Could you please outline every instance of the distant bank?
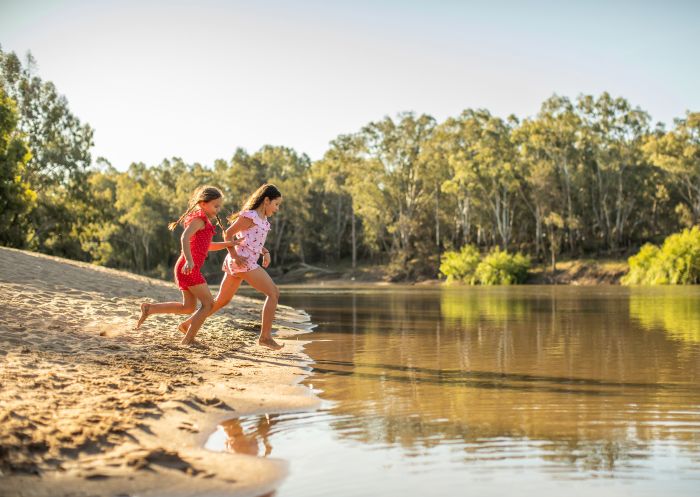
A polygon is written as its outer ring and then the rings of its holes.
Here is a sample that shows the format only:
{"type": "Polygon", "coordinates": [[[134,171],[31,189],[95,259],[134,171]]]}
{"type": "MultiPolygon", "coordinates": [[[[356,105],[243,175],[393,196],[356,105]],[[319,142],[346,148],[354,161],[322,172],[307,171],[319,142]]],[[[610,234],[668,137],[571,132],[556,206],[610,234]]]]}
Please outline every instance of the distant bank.
{"type": "MultiPolygon", "coordinates": [[[[556,272],[552,272],[549,265],[534,265],[530,270],[526,284],[585,285],[619,285],[621,277],[630,269],[626,258],[618,259],[575,259],[558,262],[556,272]]],[[[271,273],[278,284],[313,284],[322,282],[326,284],[333,282],[346,283],[352,282],[365,283],[389,283],[390,280],[382,264],[360,265],[354,272],[348,264],[324,264],[314,265],[302,263],[297,263],[271,273]]],[[[443,280],[435,278],[399,283],[432,284],[443,284],[443,280]]]]}

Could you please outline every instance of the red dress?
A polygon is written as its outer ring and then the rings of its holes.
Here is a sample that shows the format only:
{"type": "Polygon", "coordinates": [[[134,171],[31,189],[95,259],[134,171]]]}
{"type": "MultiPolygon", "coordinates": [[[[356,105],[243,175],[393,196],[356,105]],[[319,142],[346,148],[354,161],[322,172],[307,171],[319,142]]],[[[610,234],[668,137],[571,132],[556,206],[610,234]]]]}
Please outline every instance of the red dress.
{"type": "Polygon", "coordinates": [[[190,239],[190,250],[194,267],[188,275],[181,272],[186,262],[184,253],[181,253],[174,270],[175,277],[175,281],[181,290],[187,290],[188,287],[207,283],[201,273],[201,268],[208,254],[209,246],[213,238],[215,232],[215,228],[201,209],[197,209],[185,217],[184,226],[186,229],[192,221],[198,218],[204,220],[205,226],[193,234],[190,239]]]}

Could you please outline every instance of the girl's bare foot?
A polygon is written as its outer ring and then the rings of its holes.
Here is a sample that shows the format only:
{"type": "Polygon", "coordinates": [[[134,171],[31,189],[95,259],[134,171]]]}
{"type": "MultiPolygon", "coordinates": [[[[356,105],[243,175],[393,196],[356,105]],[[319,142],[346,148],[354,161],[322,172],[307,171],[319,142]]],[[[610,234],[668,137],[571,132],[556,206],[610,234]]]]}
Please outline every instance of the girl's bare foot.
{"type": "Polygon", "coordinates": [[[189,341],[186,341],[186,338],[183,338],[180,343],[181,345],[203,349],[208,349],[208,346],[198,340],[194,339],[194,338],[189,341]]]}
{"type": "Polygon", "coordinates": [[[186,345],[188,345],[195,341],[194,340],[196,335],[196,330],[195,333],[191,333],[191,330],[188,329],[186,333],[181,342],[181,344],[186,345]]]}
{"type": "Polygon", "coordinates": [[[145,321],[149,314],[150,304],[145,302],[143,303],[142,303],[140,307],[141,311],[141,314],[134,328],[136,330],[140,328],[141,324],[145,321]]]}
{"type": "Polygon", "coordinates": [[[279,350],[283,348],[285,344],[280,344],[270,337],[271,338],[264,338],[260,337],[258,341],[258,344],[273,350],[279,350]]]}
{"type": "Polygon", "coordinates": [[[180,324],[179,324],[177,329],[183,334],[186,335],[189,329],[189,325],[185,325],[187,324],[184,322],[180,324]]]}

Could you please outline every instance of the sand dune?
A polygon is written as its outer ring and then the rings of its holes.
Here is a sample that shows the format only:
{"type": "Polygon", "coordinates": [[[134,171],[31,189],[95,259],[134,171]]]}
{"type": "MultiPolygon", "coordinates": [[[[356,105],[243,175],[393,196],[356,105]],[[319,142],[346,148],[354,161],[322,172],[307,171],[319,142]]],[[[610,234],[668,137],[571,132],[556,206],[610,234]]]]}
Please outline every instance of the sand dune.
{"type": "Polygon", "coordinates": [[[87,264],[0,247],[0,481],[1,495],[185,495],[259,495],[274,489],[286,473],[286,462],[235,454],[212,453],[201,448],[217,423],[237,415],[314,408],[319,401],[297,383],[306,374],[308,361],[296,336],[305,328],[306,316],[290,308],[280,308],[275,327],[287,346],[277,353],[255,345],[262,302],[237,296],[224,311],[210,318],[198,335],[199,347],[182,347],[176,326],[181,316],[151,316],[138,332],[132,329],[144,298],[160,301],[178,299],[180,295],[174,284],[87,264]]]}

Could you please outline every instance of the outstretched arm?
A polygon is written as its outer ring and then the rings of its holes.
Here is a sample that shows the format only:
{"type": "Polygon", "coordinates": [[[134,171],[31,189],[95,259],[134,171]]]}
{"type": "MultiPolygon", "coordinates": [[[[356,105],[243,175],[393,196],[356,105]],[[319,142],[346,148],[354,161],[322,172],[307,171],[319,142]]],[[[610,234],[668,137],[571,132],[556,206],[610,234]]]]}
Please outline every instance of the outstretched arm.
{"type": "Polygon", "coordinates": [[[208,248],[209,251],[216,251],[232,247],[238,243],[238,241],[236,240],[226,240],[228,241],[218,242],[210,242],[210,244],[208,248]]]}

